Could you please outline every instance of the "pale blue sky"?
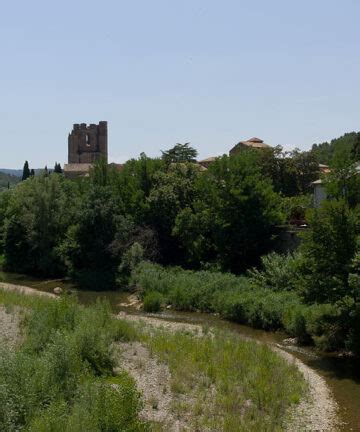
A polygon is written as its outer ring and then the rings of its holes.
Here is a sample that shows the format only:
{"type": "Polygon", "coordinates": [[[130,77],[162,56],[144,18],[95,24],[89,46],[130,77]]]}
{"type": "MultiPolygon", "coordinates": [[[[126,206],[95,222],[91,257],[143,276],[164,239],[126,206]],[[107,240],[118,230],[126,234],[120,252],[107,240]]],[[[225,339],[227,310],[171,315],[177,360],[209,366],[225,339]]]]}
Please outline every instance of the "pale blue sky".
{"type": "Polygon", "coordinates": [[[345,132],[360,129],[360,2],[356,0],[247,0],[166,0],[104,0],[100,1],[86,0],[0,0],[0,167],[19,168],[27,158],[33,167],[52,165],[55,160],[64,163],[67,157],[67,135],[74,123],[109,120],[109,153],[111,161],[122,162],[143,152],[153,157],[178,142],[190,142],[198,149],[200,158],[225,153],[239,140],[257,136],[271,144],[306,149],[313,143],[330,139],[345,132]]]}

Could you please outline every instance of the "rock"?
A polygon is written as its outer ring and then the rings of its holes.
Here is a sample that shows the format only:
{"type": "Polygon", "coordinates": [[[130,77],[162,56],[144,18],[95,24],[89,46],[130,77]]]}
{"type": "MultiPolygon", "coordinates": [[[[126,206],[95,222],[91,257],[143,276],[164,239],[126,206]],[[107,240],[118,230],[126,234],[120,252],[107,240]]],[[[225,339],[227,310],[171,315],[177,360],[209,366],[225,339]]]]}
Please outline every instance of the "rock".
{"type": "Polygon", "coordinates": [[[297,345],[298,343],[298,338],[286,338],[288,339],[284,339],[283,342],[284,345],[297,345]]]}
{"type": "Polygon", "coordinates": [[[58,295],[60,295],[62,292],[63,291],[61,287],[55,287],[53,290],[54,293],[58,295]]]}

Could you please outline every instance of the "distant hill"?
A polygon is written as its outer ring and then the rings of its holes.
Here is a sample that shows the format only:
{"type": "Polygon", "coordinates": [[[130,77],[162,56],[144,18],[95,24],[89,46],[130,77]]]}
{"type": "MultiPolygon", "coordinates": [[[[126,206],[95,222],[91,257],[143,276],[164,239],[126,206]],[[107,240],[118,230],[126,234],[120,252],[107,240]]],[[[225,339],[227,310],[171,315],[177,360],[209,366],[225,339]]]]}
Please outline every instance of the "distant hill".
{"type": "Polygon", "coordinates": [[[319,163],[326,164],[331,164],[333,157],[337,154],[342,154],[351,157],[351,151],[353,147],[357,142],[360,138],[360,132],[349,132],[351,133],[346,133],[342,136],[334,139],[329,142],[325,142],[318,144],[314,144],[312,147],[312,151],[316,156],[319,163]]]}
{"type": "MultiPolygon", "coordinates": [[[[0,168],[0,173],[3,173],[12,175],[21,178],[23,173],[23,169],[14,169],[0,168]]],[[[44,170],[39,168],[37,169],[35,169],[35,174],[37,174],[44,170]]],[[[50,168],[49,171],[50,172],[54,169],[50,168]]]]}
{"type": "Polygon", "coordinates": [[[22,177],[23,170],[21,169],[12,169],[0,168],[0,173],[10,174],[11,175],[19,177],[22,177]]]}
{"type": "Polygon", "coordinates": [[[0,191],[6,189],[10,186],[10,187],[15,185],[16,184],[20,181],[20,178],[17,176],[11,174],[0,172],[0,191]]]}

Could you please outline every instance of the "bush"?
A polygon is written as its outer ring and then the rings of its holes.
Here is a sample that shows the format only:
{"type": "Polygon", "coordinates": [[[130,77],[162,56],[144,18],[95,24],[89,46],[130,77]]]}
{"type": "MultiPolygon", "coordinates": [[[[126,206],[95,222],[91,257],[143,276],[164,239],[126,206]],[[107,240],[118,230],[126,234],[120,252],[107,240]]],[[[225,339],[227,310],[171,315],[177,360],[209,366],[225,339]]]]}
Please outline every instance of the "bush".
{"type": "Polygon", "coordinates": [[[297,279],[297,270],[298,254],[293,255],[291,254],[284,255],[273,252],[267,255],[266,255],[261,258],[261,269],[253,268],[248,273],[249,281],[255,286],[261,288],[267,288],[276,291],[289,291],[293,290],[297,279]]]}
{"type": "Polygon", "coordinates": [[[130,279],[131,273],[139,263],[143,261],[144,257],[144,250],[142,246],[138,242],[134,242],[128,250],[122,255],[121,263],[118,268],[117,283],[120,287],[127,287],[130,279]]]}
{"type": "Polygon", "coordinates": [[[259,328],[270,329],[278,329],[283,327],[283,319],[284,311],[292,305],[300,302],[296,294],[287,292],[273,292],[267,289],[257,287],[246,278],[224,273],[204,271],[197,272],[182,270],[178,268],[166,269],[160,266],[147,263],[141,263],[132,274],[132,283],[138,288],[140,295],[146,298],[149,292],[153,296],[154,291],[161,294],[168,303],[178,310],[191,311],[198,310],[204,312],[217,312],[223,317],[240,323],[252,325],[259,328]]]}
{"type": "Polygon", "coordinates": [[[264,290],[259,290],[256,292],[252,291],[227,293],[225,296],[223,292],[218,292],[214,302],[214,308],[224,318],[243,324],[247,324],[257,328],[269,330],[276,330],[284,327],[283,318],[286,310],[299,302],[297,295],[290,293],[270,293],[264,290]]]}
{"type": "Polygon", "coordinates": [[[148,431],[148,427],[139,420],[137,415],[141,407],[140,400],[140,396],[136,390],[133,381],[126,375],[124,375],[117,380],[117,385],[111,386],[100,381],[89,380],[80,386],[74,399],[74,404],[69,414],[69,407],[62,401],[53,403],[33,419],[29,427],[29,432],[64,432],[103,431],[107,432],[118,431],[129,431],[133,432],[148,431]]]}
{"type": "MultiPolygon", "coordinates": [[[[221,317],[239,323],[267,330],[275,330],[282,329],[302,343],[314,343],[320,350],[337,350],[345,348],[359,353],[360,339],[360,312],[359,303],[350,297],[334,304],[305,304],[295,290],[290,290],[286,282],[292,270],[287,272],[286,269],[293,269],[299,256],[288,256],[284,258],[275,254],[271,254],[263,259],[264,267],[262,271],[252,270],[249,278],[235,276],[231,274],[205,271],[189,271],[176,268],[166,268],[146,262],[141,263],[132,274],[132,282],[144,299],[144,310],[146,301],[150,304],[158,295],[157,305],[163,300],[179,310],[218,313],[221,317]],[[285,270],[280,267],[282,261],[285,270]]],[[[351,284],[355,293],[360,279],[354,272],[351,284]]]]}
{"type": "Polygon", "coordinates": [[[145,312],[159,312],[161,309],[163,298],[161,294],[157,292],[153,291],[146,294],[143,300],[143,308],[145,312]]]}
{"type": "Polygon", "coordinates": [[[307,320],[307,315],[308,307],[299,303],[290,308],[285,311],[283,318],[283,322],[284,328],[288,334],[294,337],[297,337],[300,343],[311,343],[311,338],[306,326],[307,320]]]}
{"type": "Polygon", "coordinates": [[[15,353],[0,353],[0,430],[6,432],[21,430],[40,431],[115,431],[120,430],[132,432],[148,430],[146,425],[138,420],[140,407],[139,396],[132,380],[125,374],[120,377],[115,377],[116,385],[112,387],[107,380],[113,370],[113,361],[111,345],[115,339],[124,339],[132,337],[126,326],[111,317],[109,305],[101,301],[88,308],[80,307],[73,299],[61,298],[56,301],[46,302],[39,301],[27,322],[27,337],[21,349],[15,353]]]}

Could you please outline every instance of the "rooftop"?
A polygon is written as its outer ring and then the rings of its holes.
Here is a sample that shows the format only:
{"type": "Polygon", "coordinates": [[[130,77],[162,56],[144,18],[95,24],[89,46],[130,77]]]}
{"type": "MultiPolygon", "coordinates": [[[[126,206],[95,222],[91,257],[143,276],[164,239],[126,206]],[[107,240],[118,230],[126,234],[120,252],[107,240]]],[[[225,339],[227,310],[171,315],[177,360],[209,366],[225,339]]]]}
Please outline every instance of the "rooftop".
{"type": "Polygon", "coordinates": [[[245,141],[241,141],[236,145],[240,144],[255,148],[270,148],[271,146],[265,143],[264,142],[262,139],[255,137],[254,137],[245,141]]]}

